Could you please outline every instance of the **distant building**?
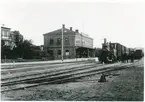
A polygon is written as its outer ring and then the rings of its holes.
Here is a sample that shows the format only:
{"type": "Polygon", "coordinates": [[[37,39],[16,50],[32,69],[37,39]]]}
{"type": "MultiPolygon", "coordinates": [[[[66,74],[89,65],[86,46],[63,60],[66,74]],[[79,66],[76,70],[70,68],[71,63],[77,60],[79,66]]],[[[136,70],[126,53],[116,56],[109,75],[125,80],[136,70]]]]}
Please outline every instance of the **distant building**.
{"type": "MultiPolygon", "coordinates": [[[[93,39],[90,37],[81,33],[79,33],[79,30],[77,30],[73,31],[71,26],[70,29],[65,28],[65,25],[63,25],[63,29],[64,33],[63,38],[63,42],[64,46],[63,53],[64,56],[62,56],[66,59],[68,58],[85,57],[92,57],[93,55],[93,39]]],[[[57,30],[44,34],[44,51],[49,55],[47,56],[53,59],[61,59],[61,48],[62,44],[61,46],[62,38],[62,28],[57,30]]]]}
{"type": "Polygon", "coordinates": [[[10,46],[12,43],[11,35],[11,31],[10,30],[12,29],[5,27],[1,27],[1,40],[3,41],[4,45],[10,46]]]}
{"type": "Polygon", "coordinates": [[[11,31],[11,28],[3,27],[1,27],[1,41],[2,45],[7,46],[9,46],[10,49],[14,49],[12,48],[16,47],[16,42],[17,44],[18,39],[22,39],[23,41],[23,36],[20,34],[15,32],[19,32],[17,31],[11,31]]]}

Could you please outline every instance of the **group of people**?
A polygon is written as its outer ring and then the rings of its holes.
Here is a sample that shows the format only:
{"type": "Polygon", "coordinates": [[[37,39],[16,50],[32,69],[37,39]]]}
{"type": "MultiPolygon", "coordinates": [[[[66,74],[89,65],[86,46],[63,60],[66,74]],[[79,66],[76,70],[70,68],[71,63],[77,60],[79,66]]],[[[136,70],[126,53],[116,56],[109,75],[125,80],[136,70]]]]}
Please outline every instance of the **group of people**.
{"type": "Polygon", "coordinates": [[[134,53],[134,52],[129,53],[131,54],[124,53],[122,56],[122,62],[127,62],[127,64],[130,59],[133,64],[134,60],[134,56],[135,58],[134,53]]]}

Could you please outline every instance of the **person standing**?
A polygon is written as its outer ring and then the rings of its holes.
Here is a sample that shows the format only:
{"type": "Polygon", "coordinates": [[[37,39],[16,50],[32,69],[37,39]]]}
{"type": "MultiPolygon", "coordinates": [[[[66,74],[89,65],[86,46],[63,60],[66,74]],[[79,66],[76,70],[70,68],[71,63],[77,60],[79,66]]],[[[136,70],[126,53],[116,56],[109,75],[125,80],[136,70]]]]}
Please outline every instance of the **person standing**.
{"type": "Polygon", "coordinates": [[[131,61],[133,64],[134,60],[134,51],[132,51],[131,56],[131,61]]]}

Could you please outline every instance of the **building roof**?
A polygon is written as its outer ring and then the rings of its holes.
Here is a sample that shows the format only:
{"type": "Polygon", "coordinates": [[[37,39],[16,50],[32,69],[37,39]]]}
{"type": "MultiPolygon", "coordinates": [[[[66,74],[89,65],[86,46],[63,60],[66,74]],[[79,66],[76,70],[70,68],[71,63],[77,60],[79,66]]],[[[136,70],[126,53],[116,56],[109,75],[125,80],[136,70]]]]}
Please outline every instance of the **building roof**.
{"type": "Polygon", "coordinates": [[[123,45],[117,42],[112,43],[111,41],[111,44],[118,44],[124,46],[126,45],[123,45]]]}
{"type": "Polygon", "coordinates": [[[79,34],[82,36],[93,40],[94,39],[90,37],[82,34],[79,34]]]}
{"type": "Polygon", "coordinates": [[[0,27],[6,29],[10,29],[12,28],[4,27],[0,27]]]}
{"type": "MultiPolygon", "coordinates": [[[[64,29],[64,34],[78,34],[84,37],[89,38],[93,40],[93,38],[92,38],[87,35],[82,34],[78,32],[65,28],[64,29]]],[[[62,29],[57,29],[59,30],[56,30],[43,34],[44,36],[50,34],[58,34],[62,33],[62,29]]]]}
{"type": "MultiPolygon", "coordinates": [[[[52,34],[60,34],[62,31],[62,29],[57,29],[59,30],[52,31],[48,33],[43,34],[43,35],[52,34]]],[[[72,31],[66,28],[64,28],[64,33],[74,33],[75,35],[75,31],[72,30],[72,31]]]]}

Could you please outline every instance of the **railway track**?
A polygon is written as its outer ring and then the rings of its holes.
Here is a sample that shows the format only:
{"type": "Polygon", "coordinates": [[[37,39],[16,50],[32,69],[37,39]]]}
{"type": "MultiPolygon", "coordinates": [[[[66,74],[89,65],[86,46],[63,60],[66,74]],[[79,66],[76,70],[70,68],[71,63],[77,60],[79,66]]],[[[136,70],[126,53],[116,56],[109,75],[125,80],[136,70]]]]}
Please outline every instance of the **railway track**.
{"type": "Polygon", "coordinates": [[[7,74],[12,73],[10,74],[14,73],[23,72],[27,72],[35,70],[40,70],[51,69],[55,69],[65,66],[74,66],[80,64],[88,64],[91,62],[87,62],[83,63],[75,63],[67,64],[63,65],[65,64],[58,65],[60,64],[56,65],[58,64],[54,65],[45,65],[39,66],[27,67],[19,68],[5,69],[1,69],[1,74],[4,75],[2,74],[7,74]]]}
{"type": "MultiPolygon", "coordinates": [[[[49,71],[44,73],[38,74],[37,72],[37,76],[35,73],[35,75],[31,74],[31,76],[26,76],[22,78],[21,77],[23,76],[19,76],[19,78],[18,79],[14,78],[9,79],[12,81],[6,81],[2,80],[2,82],[8,83],[21,81],[30,80],[37,80],[35,79],[40,78],[38,79],[52,76],[56,76],[57,75],[66,73],[76,71],[83,70],[96,66],[91,64],[89,65],[83,66],[71,67],[67,69],[63,70],[65,69],[53,70],[55,71],[49,71]],[[21,79],[19,79],[20,77],[21,79]]],[[[2,84],[3,86],[3,83],[2,84]]]]}
{"type": "Polygon", "coordinates": [[[132,64],[115,65],[114,64],[112,65],[107,65],[106,67],[102,65],[94,66],[89,66],[91,67],[86,66],[84,69],[84,67],[80,68],[76,68],[67,70],[63,70],[59,72],[54,73],[39,77],[31,79],[17,80],[9,82],[5,82],[4,84],[4,82],[0,85],[2,85],[2,89],[1,92],[5,92],[15,90],[25,89],[26,88],[33,87],[41,85],[50,84],[55,84],[67,82],[75,80],[79,78],[80,78],[92,75],[97,74],[104,72],[115,70],[123,69],[129,67],[131,67],[132,64]],[[20,85],[25,85],[23,86],[20,85]],[[115,66],[117,67],[114,67],[115,66]]]}
{"type": "Polygon", "coordinates": [[[37,66],[35,65],[40,66],[44,66],[53,65],[57,65],[70,64],[74,64],[85,63],[89,63],[93,61],[94,60],[84,60],[86,61],[82,61],[68,62],[63,62],[59,61],[61,62],[50,63],[44,62],[46,63],[42,63],[36,64],[38,63],[34,63],[30,64],[32,63],[26,64],[18,64],[12,63],[8,65],[1,65],[1,69],[12,69],[16,68],[20,69],[22,67],[33,67],[34,65],[37,66]]]}
{"type": "Polygon", "coordinates": [[[12,73],[8,74],[8,73],[3,75],[2,73],[1,79],[2,81],[14,79],[26,77],[32,76],[36,75],[35,76],[43,74],[52,73],[56,71],[60,71],[66,69],[72,69],[70,68],[85,66],[92,65],[95,63],[90,63],[86,64],[82,64],[76,65],[78,64],[74,65],[69,64],[71,65],[66,65],[54,67],[44,67],[43,69],[43,67],[38,70],[37,71],[37,67],[36,70],[34,67],[33,70],[31,69],[26,70],[25,68],[26,71],[22,71],[18,73],[18,71],[15,71],[15,73],[12,73]]]}

